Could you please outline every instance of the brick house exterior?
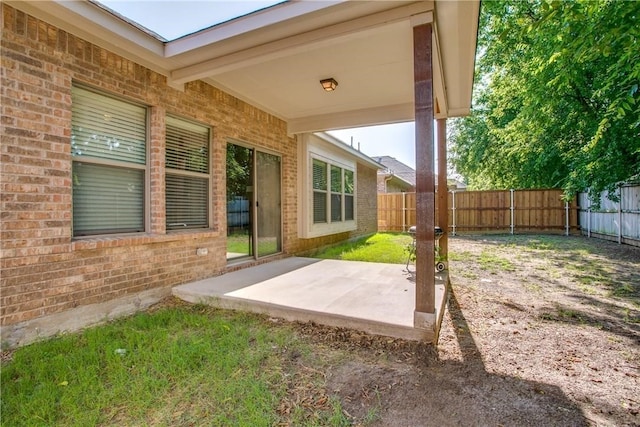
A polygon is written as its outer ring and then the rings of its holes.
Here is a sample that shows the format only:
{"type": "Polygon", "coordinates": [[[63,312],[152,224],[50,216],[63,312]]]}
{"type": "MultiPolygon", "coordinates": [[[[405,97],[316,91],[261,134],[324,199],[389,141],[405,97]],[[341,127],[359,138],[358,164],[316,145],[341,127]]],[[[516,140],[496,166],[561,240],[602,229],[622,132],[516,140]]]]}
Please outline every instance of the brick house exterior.
{"type": "MultiPolygon", "coordinates": [[[[72,316],[88,324],[145,307],[168,294],[172,286],[224,273],[239,266],[228,266],[226,258],[226,213],[225,166],[226,144],[232,139],[280,154],[282,161],[282,252],[278,257],[304,253],[315,248],[376,231],[376,167],[365,159],[352,157],[356,165],[357,229],[332,235],[302,239],[298,233],[299,210],[298,189],[300,167],[297,154],[298,136],[288,136],[286,122],[199,80],[186,83],[183,91],[170,87],[164,76],[5,4],[2,8],[2,39],[1,102],[2,106],[1,251],[0,303],[3,347],[23,344],[67,328],[65,321],[72,316]],[[148,225],[144,233],[83,238],[72,237],[72,158],[70,146],[72,109],[71,90],[77,83],[148,107],[148,118],[148,225]],[[188,118],[212,127],[211,160],[212,166],[210,203],[213,221],[208,229],[174,232],[166,232],[165,203],[165,118],[167,114],[188,118]],[[209,255],[199,257],[195,252],[203,247],[209,255]]],[[[241,265],[245,266],[266,261],[259,259],[241,265]]]]}

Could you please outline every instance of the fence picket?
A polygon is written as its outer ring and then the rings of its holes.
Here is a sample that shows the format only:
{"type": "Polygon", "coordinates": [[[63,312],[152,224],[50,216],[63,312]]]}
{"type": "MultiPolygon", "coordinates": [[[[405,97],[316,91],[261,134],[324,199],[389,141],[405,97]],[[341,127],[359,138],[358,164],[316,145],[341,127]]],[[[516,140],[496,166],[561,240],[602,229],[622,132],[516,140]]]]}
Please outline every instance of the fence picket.
{"type": "MultiPolygon", "coordinates": [[[[447,226],[451,234],[480,232],[484,233],[491,232],[508,233],[512,232],[519,233],[546,232],[563,234],[578,231],[578,206],[575,200],[567,205],[562,198],[562,190],[552,189],[550,190],[523,190],[475,191],[464,191],[450,192],[448,201],[449,219],[447,226]]],[[[378,213],[379,231],[403,232],[402,215],[405,215],[405,228],[415,224],[415,193],[389,193],[378,195],[378,213]],[[402,200],[403,196],[405,204],[403,209],[402,200]]]]}

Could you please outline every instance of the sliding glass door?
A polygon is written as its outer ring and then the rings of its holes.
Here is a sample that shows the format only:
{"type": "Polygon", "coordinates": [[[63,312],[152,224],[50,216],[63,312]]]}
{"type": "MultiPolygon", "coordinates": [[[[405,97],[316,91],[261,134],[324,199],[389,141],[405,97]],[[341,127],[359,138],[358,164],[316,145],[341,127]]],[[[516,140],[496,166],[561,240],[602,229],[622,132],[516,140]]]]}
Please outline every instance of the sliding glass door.
{"type": "Polygon", "coordinates": [[[281,252],[281,175],[281,160],[279,156],[261,152],[256,152],[257,178],[256,204],[257,212],[257,234],[258,238],[257,251],[259,257],[281,252]]]}
{"type": "Polygon", "coordinates": [[[226,169],[227,209],[227,260],[249,257],[254,256],[253,243],[253,224],[252,217],[253,213],[251,207],[253,203],[253,149],[233,144],[227,144],[226,169]]]}
{"type": "Polygon", "coordinates": [[[227,260],[232,261],[247,258],[256,258],[282,252],[281,183],[281,157],[239,145],[230,143],[227,147],[226,183],[227,187],[227,260]]]}

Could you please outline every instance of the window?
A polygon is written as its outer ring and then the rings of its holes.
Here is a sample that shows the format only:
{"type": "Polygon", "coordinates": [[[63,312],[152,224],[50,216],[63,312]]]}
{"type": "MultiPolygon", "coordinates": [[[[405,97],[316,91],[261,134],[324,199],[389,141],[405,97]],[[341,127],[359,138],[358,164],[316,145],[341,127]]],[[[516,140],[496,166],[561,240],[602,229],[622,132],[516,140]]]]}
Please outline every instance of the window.
{"type": "Polygon", "coordinates": [[[209,152],[210,132],[208,127],[172,117],[166,117],[166,226],[167,230],[172,230],[190,228],[205,228],[209,226],[209,188],[210,174],[209,152]]]}
{"type": "Polygon", "coordinates": [[[71,137],[73,188],[73,236],[79,236],[114,233],[135,232],[143,232],[145,227],[145,192],[147,112],[145,107],[123,101],[79,87],[72,87],[72,120],[71,137]]]}
{"type": "Polygon", "coordinates": [[[345,221],[354,220],[354,175],[353,171],[349,170],[344,170],[344,185],[345,215],[345,221]]]}
{"type": "MultiPolygon", "coordinates": [[[[298,237],[308,239],[351,232],[358,229],[357,185],[356,181],[358,164],[358,158],[362,157],[363,162],[367,162],[367,158],[345,146],[344,143],[326,134],[302,134],[298,148],[298,154],[302,160],[298,169],[298,206],[301,217],[298,223],[298,237]]],[[[377,167],[375,163],[371,162],[371,167],[377,167]]]]}
{"type": "Polygon", "coordinates": [[[313,159],[312,164],[313,170],[312,174],[313,190],[313,220],[314,224],[325,223],[333,223],[354,220],[354,172],[326,162],[317,159],[313,159]],[[330,217],[330,221],[326,220],[330,217]]]}
{"type": "Polygon", "coordinates": [[[314,159],[313,162],[313,223],[327,223],[327,163],[314,159]]]}
{"type": "Polygon", "coordinates": [[[331,165],[331,221],[333,222],[342,221],[342,169],[336,166],[331,165]]]}

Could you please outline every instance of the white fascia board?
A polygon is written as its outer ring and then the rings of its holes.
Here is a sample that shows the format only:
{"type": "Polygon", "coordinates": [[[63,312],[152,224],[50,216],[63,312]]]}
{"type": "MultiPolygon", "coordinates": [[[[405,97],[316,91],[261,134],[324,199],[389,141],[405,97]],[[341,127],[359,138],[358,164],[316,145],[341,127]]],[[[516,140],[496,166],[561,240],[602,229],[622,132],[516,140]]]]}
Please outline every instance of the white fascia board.
{"type": "Polygon", "coordinates": [[[447,117],[454,117],[468,115],[471,104],[475,65],[475,61],[480,4],[480,0],[468,0],[459,2],[449,1],[436,1],[435,13],[438,30],[438,39],[440,54],[441,66],[446,79],[445,83],[447,99],[447,117]]]}
{"type": "Polygon", "coordinates": [[[344,42],[352,38],[361,38],[364,31],[375,30],[381,26],[410,19],[414,15],[423,11],[430,3],[424,4],[420,2],[400,7],[328,26],[264,44],[257,44],[260,40],[243,50],[174,70],[171,74],[172,81],[176,83],[184,83],[213,76],[271,60],[322,47],[344,42]]]}
{"type": "Polygon", "coordinates": [[[282,4],[224,23],[172,41],[166,44],[164,53],[166,57],[170,57],[182,54],[207,45],[212,44],[262,28],[324,9],[346,2],[348,0],[334,0],[330,1],[295,1],[282,4]]]}
{"type": "Polygon", "coordinates": [[[429,11],[430,12],[419,13],[421,14],[416,14],[411,17],[411,26],[413,27],[433,22],[433,12],[429,11]]]}
{"type": "Polygon", "coordinates": [[[288,134],[309,133],[330,130],[344,129],[363,126],[406,122],[414,120],[415,115],[414,102],[390,106],[378,107],[319,115],[292,119],[288,119],[288,134]]]}
{"type": "Polygon", "coordinates": [[[396,175],[392,172],[388,175],[390,175],[390,180],[394,180],[409,187],[415,187],[415,185],[409,182],[397,175],[396,175]]]}
{"type": "Polygon", "coordinates": [[[437,22],[433,22],[433,29],[432,42],[433,44],[432,67],[434,79],[434,96],[438,102],[439,111],[435,110],[436,105],[434,101],[434,116],[437,118],[444,118],[448,117],[448,109],[447,86],[446,76],[442,67],[442,59],[437,22]]]}
{"type": "Polygon", "coordinates": [[[355,157],[364,163],[370,166],[375,169],[379,169],[385,167],[372,159],[365,154],[352,147],[345,142],[325,132],[316,132],[312,134],[321,139],[335,147],[350,154],[351,156],[355,157]]]}

